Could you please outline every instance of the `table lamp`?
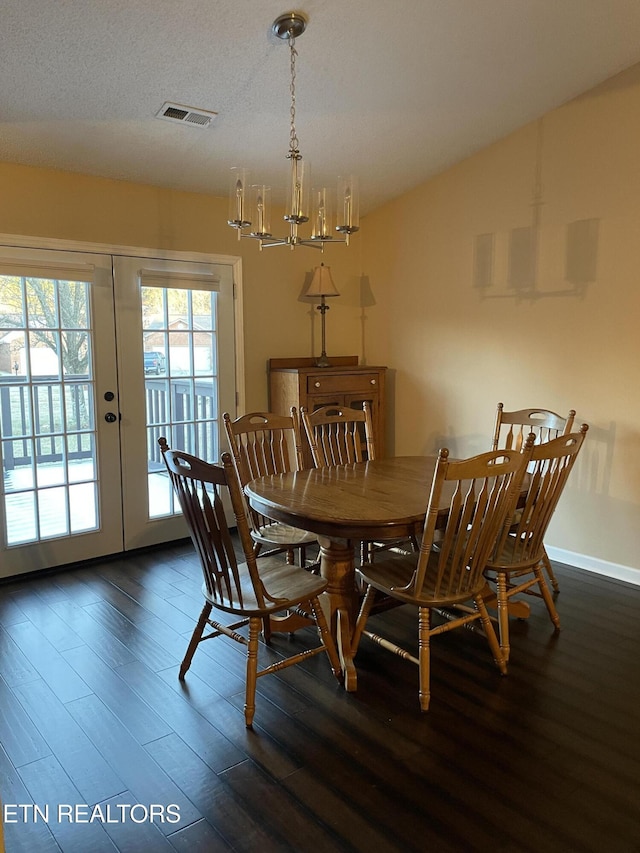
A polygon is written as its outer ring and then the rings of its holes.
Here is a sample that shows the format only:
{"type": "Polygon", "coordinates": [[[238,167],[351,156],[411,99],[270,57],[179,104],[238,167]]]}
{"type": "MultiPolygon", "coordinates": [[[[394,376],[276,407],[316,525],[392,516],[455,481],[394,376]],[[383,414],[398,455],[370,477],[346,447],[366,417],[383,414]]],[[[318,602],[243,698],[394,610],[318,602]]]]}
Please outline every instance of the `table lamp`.
{"type": "Polygon", "coordinates": [[[321,298],[321,303],[317,307],[321,314],[321,328],[322,350],[321,355],[314,364],[318,367],[330,367],[331,364],[326,354],[325,315],[329,307],[325,302],[326,297],[334,297],[340,295],[336,288],[331,276],[330,268],[322,264],[314,269],[313,277],[310,285],[305,294],[306,297],[317,298],[321,298]]]}

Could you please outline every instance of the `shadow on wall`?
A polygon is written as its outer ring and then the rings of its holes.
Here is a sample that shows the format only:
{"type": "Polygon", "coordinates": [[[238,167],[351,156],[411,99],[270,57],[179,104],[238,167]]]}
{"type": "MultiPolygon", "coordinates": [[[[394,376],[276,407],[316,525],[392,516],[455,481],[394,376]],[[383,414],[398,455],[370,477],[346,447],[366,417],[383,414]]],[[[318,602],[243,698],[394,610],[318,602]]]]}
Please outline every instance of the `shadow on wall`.
{"type": "Polygon", "coordinates": [[[377,304],[371,286],[369,276],[363,274],[360,278],[359,298],[360,312],[361,340],[361,345],[360,360],[362,364],[367,364],[367,360],[366,356],[367,348],[366,326],[368,318],[367,309],[377,304]]]}
{"type": "Polygon", "coordinates": [[[390,457],[397,455],[430,455],[436,453],[441,447],[448,446],[453,454],[455,443],[452,429],[447,439],[450,443],[445,440],[438,444],[441,435],[427,432],[421,427],[427,419],[439,422],[445,419],[445,412],[441,394],[438,388],[430,385],[427,376],[422,377],[424,383],[418,382],[418,378],[409,370],[398,370],[388,365],[386,376],[386,406],[387,410],[386,433],[386,455],[390,457]],[[396,421],[396,404],[399,384],[401,397],[412,401],[411,416],[408,421],[396,421]]]}
{"type": "MultiPolygon", "coordinates": [[[[614,450],[616,439],[616,423],[611,421],[606,428],[590,424],[586,440],[574,467],[567,485],[567,490],[595,495],[609,496],[612,473],[614,450]]],[[[477,433],[461,435],[456,434],[454,427],[450,426],[447,433],[434,433],[429,436],[422,450],[425,454],[435,454],[443,447],[447,447],[452,457],[466,457],[489,451],[491,447],[492,435],[477,433]]],[[[574,431],[578,431],[585,418],[576,417],[574,424],[574,431]]]]}
{"type": "Polygon", "coordinates": [[[512,229],[508,238],[507,276],[501,287],[496,274],[496,235],[492,233],[477,235],[475,239],[474,254],[473,286],[480,294],[482,299],[511,298],[518,300],[536,300],[547,297],[585,297],[588,285],[596,281],[599,229],[599,219],[585,219],[570,223],[566,226],[565,245],[565,265],[564,274],[555,285],[547,283],[543,288],[538,281],[537,261],[539,249],[539,231],[534,225],[512,229]]]}
{"type": "Polygon", "coordinates": [[[309,306],[307,313],[309,321],[310,346],[308,355],[313,358],[316,353],[316,328],[315,319],[318,313],[319,305],[319,299],[312,297],[306,295],[313,279],[314,269],[305,273],[305,278],[298,295],[298,301],[305,303],[309,306]]]}
{"type": "Polygon", "coordinates": [[[451,458],[465,458],[487,452],[492,449],[492,433],[456,434],[453,426],[449,426],[447,434],[441,433],[435,433],[431,435],[424,450],[425,454],[437,454],[440,449],[445,447],[449,450],[451,458]]]}
{"type": "MultiPolygon", "coordinates": [[[[567,486],[568,490],[574,490],[595,495],[609,495],[612,473],[614,449],[616,440],[616,422],[610,422],[607,428],[590,424],[584,445],[578,458],[567,486]]],[[[576,418],[574,429],[578,429],[583,420],[576,418]]]]}
{"type": "Polygon", "coordinates": [[[564,239],[564,271],[559,270],[557,276],[545,274],[544,286],[540,281],[539,261],[541,245],[541,225],[544,202],[542,186],[543,119],[538,122],[531,219],[531,225],[514,228],[504,236],[491,233],[480,234],[475,237],[473,256],[473,288],[477,290],[483,299],[510,298],[518,300],[536,300],[547,297],[585,297],[588,285],[596,282],[600,220],[593,218],[579,220],[566,224],[564,239]],[[501,249],[506,258],[495,248],[501,237],[501,249]]]}

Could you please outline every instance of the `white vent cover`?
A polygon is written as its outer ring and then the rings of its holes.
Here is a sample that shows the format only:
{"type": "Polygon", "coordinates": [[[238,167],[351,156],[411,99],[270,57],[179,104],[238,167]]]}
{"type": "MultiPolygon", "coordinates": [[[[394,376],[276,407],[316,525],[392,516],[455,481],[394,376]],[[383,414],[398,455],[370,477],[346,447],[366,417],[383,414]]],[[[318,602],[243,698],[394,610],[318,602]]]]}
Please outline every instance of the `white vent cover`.
{"type": "Polygon", "coordinates": [[[156,117],[165,120],[202,128],[208,127],[213,121],[217,114],[216,112],[199,109],[169,102],[165,102],[159,111],[156,113],[156,117]]]}

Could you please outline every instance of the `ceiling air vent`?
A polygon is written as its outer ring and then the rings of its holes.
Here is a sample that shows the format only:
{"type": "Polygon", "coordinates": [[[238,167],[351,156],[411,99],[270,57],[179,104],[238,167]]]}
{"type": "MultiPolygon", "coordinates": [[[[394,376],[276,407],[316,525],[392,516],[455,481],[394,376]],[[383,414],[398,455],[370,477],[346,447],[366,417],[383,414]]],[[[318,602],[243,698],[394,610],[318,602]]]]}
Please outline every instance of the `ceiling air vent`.
{"type": "Polygon", "coordinates": [[[165,120],[202,128],[208,127],[213,121],[217,114],[216,112],[199,109],[173,103],[166,102],[156,114],[156,117],[165,120]]]}

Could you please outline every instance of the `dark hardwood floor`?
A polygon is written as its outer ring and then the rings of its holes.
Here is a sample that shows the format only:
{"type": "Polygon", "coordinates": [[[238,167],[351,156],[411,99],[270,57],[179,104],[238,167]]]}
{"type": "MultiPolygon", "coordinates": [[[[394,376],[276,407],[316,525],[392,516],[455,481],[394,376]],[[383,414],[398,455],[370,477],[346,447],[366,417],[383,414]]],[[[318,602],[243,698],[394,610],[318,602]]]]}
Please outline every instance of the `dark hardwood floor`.
{"type": "MultiPolygon", "coordinates": [[[[201,604],[199,572],[187,542],[167,548],[0,585],[0,793],[11,820],[5,827],[7,853],[123,851],[439,851],[593,851],[611,853],[640,850],[640,745],[639,728],[640,588],[560,565],[555,566],[561,589],[557,602],[564,630],[555,636],[541,601],[534,601],[531,620],[512,623],[510,674],[501,679],[482,637],[465,630],[432,639],[432,709],[424,716],[418,709],[416,668],[363,639],[358,656],[359,690],[349,695],[335,682],[323,655],[259,681],[254,731],[245,730],[243,715],[243,651],[222,637],[200,646],[183,688],[176,673],[201,604]]],[[[413,638],[417,630],[414,612],[401,608],[374,617],[398,638],[413,638]]],[[[294,638],[276,635],[267,656],[310,640],[303,631],[294,638]]]]}

